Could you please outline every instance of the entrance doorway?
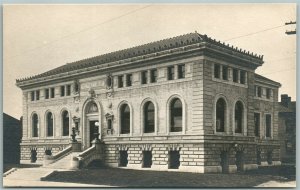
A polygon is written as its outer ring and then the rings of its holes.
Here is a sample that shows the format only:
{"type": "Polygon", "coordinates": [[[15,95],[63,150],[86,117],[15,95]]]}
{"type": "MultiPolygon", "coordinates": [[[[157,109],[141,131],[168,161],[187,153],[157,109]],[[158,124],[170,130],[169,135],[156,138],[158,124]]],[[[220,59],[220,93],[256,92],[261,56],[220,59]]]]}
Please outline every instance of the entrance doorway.
{"type": "Polygon", "coordinates": [[[97,131],[95,130],[97,123],[99,126],[99,124],[98,120],[92,120],[94,121],[89,121],[90,137],[89,135],[90,139],[89,137],[90,141],[90,146],[92,146],[92,142],[95,138],[95,134],[93,134],[97,131]]]}

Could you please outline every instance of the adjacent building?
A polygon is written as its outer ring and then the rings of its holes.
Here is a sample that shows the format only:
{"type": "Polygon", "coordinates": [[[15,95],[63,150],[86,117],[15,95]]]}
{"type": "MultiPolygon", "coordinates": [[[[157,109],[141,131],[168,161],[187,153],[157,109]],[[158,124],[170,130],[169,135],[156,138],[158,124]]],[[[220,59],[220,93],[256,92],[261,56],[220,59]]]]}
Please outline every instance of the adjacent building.
{"type": "Polygon", "coordinates": [[[20,146],[22,135],[21,121],[5,113],[3,113],[3,164],[19,164],[20,162],[20,146]]]}
{"type": "Polygon", "coordinates": [[[77,141],[81,144],[81,151],[87,150],[92,146],[95,130],[99,129],[99,137],[104,146],[102,161],[112,167],[146,168],[156,170],[173,170],[197,172],[233,172],[257,168],[260,165],[269,165],[280,164],[280,146],[278,136],[278,90],[280,84],[255,73],[256,68],[262,66],[264,57],[220,42],[205,35],[191,33],[183,35],[66,64],[41,74],[17,80],[17,86],[23,90],[23,136],[21,146],[21,162],[42,162],[45,154],[52,155],[62,151],[69,145],[71,129],[75,129],[77,141]]]}
{"type": "Polygon", "coordinates": [[[291,101],[291,96],[290,98],[287,94],[283,94],[282,96],[281,94],[281,102],[279,102],[279,135],[280,145],[281,143],[280,151],[281,161],[285,163],[296,163],[296,103],[295,101],[291,101]]]}

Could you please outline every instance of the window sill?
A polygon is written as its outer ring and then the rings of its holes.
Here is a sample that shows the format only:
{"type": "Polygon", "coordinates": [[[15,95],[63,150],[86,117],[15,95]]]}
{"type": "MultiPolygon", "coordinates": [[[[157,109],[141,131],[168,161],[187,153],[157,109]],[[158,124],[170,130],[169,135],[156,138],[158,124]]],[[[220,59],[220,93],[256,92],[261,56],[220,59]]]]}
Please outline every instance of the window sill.
{"type": "Polygon", "coordinates": [[[170,130],[169,135],[173,136],[172,135],[176,136],[177,135],[182,135],[183,133],[183,131],[175,132],[171,132],[170,130]]]}
{"type": "Polygon", "coordinates": [[[119,136],[124,137],[128,137],[133,136],[129,133],[127,134],[119,134],[119,136]]]}
{"type": "Polygon", "coordinates": [[[262,97],[254,96],[254,99],[259,100],[271,102],[275,102],[274,101],[273,97],[272,97],[269,99],[262,97]]]}
{"type": "Polygon", "coordinates": [[[141,136],[155,136],[157,134],[155,132],[147,133],[144,132],[144,134],[143,132],[141,136]]]}
{"type": "Polygon", "coordinates": [[[247,84],[243,84],[227,80],[220,79],[216,78],[213,77],[212,79],[213,81],[222,83],[230,85],[238,86],[239,87],[248,88],[248,85],[247,84]]]}

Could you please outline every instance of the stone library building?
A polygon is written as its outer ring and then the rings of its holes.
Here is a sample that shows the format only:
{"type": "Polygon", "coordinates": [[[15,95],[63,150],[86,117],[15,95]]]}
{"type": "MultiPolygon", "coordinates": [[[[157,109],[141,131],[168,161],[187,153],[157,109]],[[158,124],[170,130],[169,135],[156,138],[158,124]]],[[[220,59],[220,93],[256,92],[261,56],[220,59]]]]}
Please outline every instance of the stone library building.
{"type": "Polygon", "coordinates": [[[182,171],[204,173],[231,173],[253,169],[257,169],[259,165],[280,165],[280,147],[278,139],[278,90],[280,83],[271,80],[255,73],[256,69],[264,63],[262,56],[229,45],[195,32],[134,47],[69,63],[43,73],[23,79],[17,79],[16,84],[23,91],[23,123],[21,147],[21,163],[32,163],[57,166],[68,158],[67,166],[71,168],[83,168],[97,160],[106,166],[149,170],[182,171]]]}

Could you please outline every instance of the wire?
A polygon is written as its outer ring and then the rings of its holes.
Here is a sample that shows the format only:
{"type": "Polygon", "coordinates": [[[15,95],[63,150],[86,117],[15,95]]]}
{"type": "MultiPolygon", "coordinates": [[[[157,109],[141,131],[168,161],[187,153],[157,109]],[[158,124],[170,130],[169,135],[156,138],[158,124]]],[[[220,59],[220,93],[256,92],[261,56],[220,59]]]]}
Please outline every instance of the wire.
{"type": "Polygon", "coordinates": [[[267,75],[280,72],[289,71],[297,69],[295,68],[289,68],[291,69],[282,70],[273,72],[265,73],[260,73],[260,75],[267,75]]]}
{"type": "Polygon", "coordinates": [[[141,10],[149,7],[153,5],[151,4],[146,6],[145,6],[134,10],[129,12],[116,17],[110,19],[93,26],[83,29],[77,32],[73,33],[63,36],[62,37],[52,41],[46,43],[46,44],[40,46],[34,47],[36,48],[28,49],[28,50],[21,53],[20,54],[9,57],[7,58],[12,58],[17,57],[23,54],[25,54],[34,50],[48,46],[55,43],[59,41],[70,37],[76,35],[80,33],[85,32],[98,27],[102,25],[113,21],[121,18],[122,17],[129,15],[141,10]]]}
{"type": "Polygon", "coordinates": [[[245,35],[239,36],[224,40],[224,43],[226,41],[230,41],[231,40],[240,38],[252,35],[263,32],[279,28],[284,26],[286,25],[279,25],[281,26],[277,26],[275,27],[269,28],[259,31],[251,33],[245,35]]]}

